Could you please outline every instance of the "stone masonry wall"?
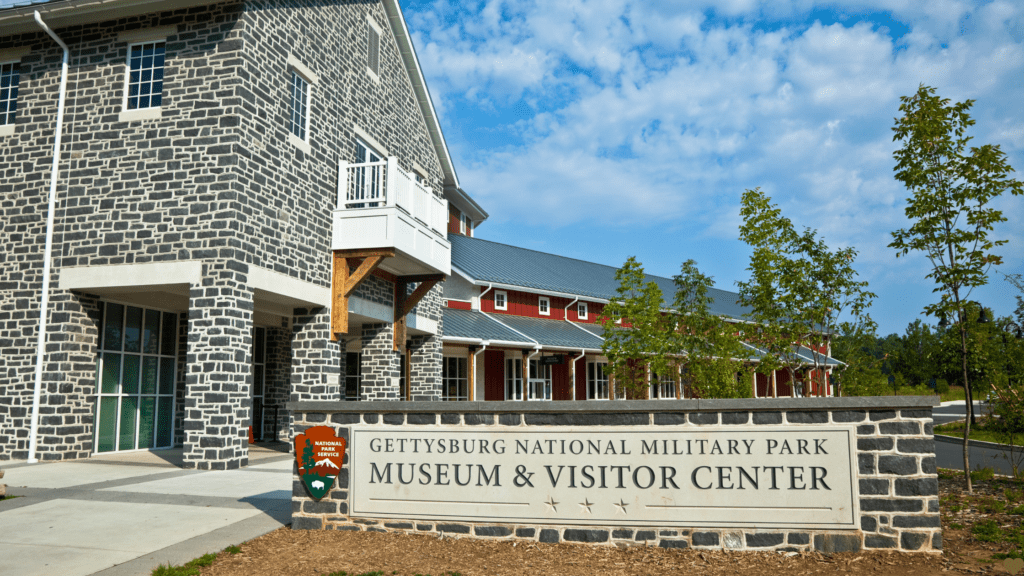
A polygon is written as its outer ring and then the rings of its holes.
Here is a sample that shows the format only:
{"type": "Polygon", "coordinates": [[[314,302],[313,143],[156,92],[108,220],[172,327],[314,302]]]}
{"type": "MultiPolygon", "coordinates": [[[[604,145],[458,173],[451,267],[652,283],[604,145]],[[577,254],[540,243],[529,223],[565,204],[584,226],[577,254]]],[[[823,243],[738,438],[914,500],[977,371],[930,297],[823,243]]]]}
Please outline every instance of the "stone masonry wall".
{"type": "MultiPolygon", "coordinates": [[[[41,459],[85,457],[91,452],[97,329],[95,298],[58,289],[61,268],[191,260],[242,272],[252,264],[323,286],[330,286],[331,211],[335,205],[338,160],[355,161],[355,125],[368,133],[408,170],[415,163],[424,169],[436,194],[442,190],[441,167],[380,2],[268,0],[219,3],[55,30],[70,47],[70,68],[55,225],[51,320],[43,405],[53,407],[40,442],[41,459]],[[161,118],[121,122],[127,43],[117,40],[120,32],[169,26],[161,118]],[[311,92],[309,153],[290,143],[287,131],[290,55],[320,76],[311,92]],[[366,74],[368,17],[382,29],[378,80],[366,74]]],[[[61,57],[59,46],[42,32],[0,37],[0,48],[27,47],[30,53],[22,58],[16,133],[0,138],[0,352],[0,460],[25,457],[35,357],[35,327],[38,322],[47,197],[61,57]]],[[[305,365],[298,384],[326,386],[337,374],[340,352],[325,331],[297,335],[320,340],[310,347],[327,351],[323,362],[305,365]]],[[[186,350],[182,350],[175,438],[185,443],[184,423],[198,413],[186,411],[185,372],[197,376],[208,367],[184,365],[186,350]]],[[[188,340],[188,359],[216,352],[194,349],[210,340],[188,340]]],[[[222,449],[239,447],[233,431],[224,429],[222,449]]],[[[332,391],[295,390],[300,399],[313,400],[332,391]]],[[[228,413],[242,406],[234,399],[252,378],[229,395],[228,413]]],[[[203,290],[242,290],[229,283],[219,283],[203,290]]],[[[245,371],[221,373],[214,378],[228,382],[245,371]]],[[[242,357],[220,365],[240,369],[242,357]]],[[[190,390],[186,397],[198,403],[201,394],[190,390]]],[[[236,307],[236,315],[253,311],[236,307]]]]}
{"type": "MultiPolygon", "coordinates": [[[[888,549],[909,552],[941,552],[942,541],[930,406],[883,408],[878,402],[851,408],[850,403],[833,409],[792,409],[797,401],[775,401],[759,400],[765,409],[749,409],[750,401],[716,401],[720,408],[704,410],[659,409],[638,411],[622,401],[618,410],[607,406],[594,411],[580,406],[565,412],[533,406],[517,410],[514,403],[431,403],[428,412],[409,403],[400,409],[396,403],[365,405],[346,410],[339,404],[317,408],[314,403],[289,404],[294,413],[296,434],[312,426],[326,425],[335,428],[339,437],[348,437],[350,425],[361,423],[385,427],[407,425],[448,427],[503,426],[523,427],[536,426],[650,426],[653,430],[668,427],[693,430],[710,424],[729,427],[768,426],[798,427],[809,424],[832,424],[856,427],[857,439],[855,476],[861,516],[859,530],[823,530],[780,528],[725,528],[721,529],[665,527],[571,526],[494,522],[489,523],[361,518],[348,516],[349,469],[343,467],[330,494],[320,501],[312,500],[297,475],[293,476],[293,529],[321,529],[442,533],[446,535],[553,543],[565,541],[605,545],[653,544],[664,548],[720,548],[742,550],[819,551],[828,553],[866,549],[888,549]],[[747,409],[728,409],[728,403],[746,403],[747,409]],[[771,404],[790,407],[772,410],[771,404]]],[[[697,401],[672,402],[676,406],[697,406],[697,401]]]]}

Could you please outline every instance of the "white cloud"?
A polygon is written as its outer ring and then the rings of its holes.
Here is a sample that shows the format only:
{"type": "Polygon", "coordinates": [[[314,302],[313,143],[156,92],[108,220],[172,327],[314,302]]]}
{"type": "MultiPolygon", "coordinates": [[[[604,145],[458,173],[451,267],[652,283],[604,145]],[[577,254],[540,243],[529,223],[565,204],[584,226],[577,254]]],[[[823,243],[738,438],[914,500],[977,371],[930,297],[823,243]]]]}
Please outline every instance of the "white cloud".
{"type": "MultiPolygon", "coordinates": [[[[1020,96],[1024,66],[1024,5],[1008,2],[856,2],[837,9],[837,23],[825,24],[808,20],[812,2],[772,3],[768,8],[743,0],[693,7],[683,3],[616,0],[545,2],[494,0],[474,4],[412,8],[410,20],[425,72],[443,121],[460,124],[459,139],[449,138],[464,187],[491,213],[493,222],[514,221],[556,230],[577,226],[634,227],[639,224],[693,222],[693,235],[735,240],[739,197],[743,189],[761,185],[796,223],[820,229],[832,245],[857,245],[868,273],[883,282],[906,282],[906,275],[894,270],[888,232],[905,224],[903,214],[905,192],[892,176],[892,126],[901,95],[912,94],[920,83],[936,86],[940,95],[956,100],[974,98],[975,143],[999,142],[1013,164],[1024,174],[1024,100],[1020,96]],[[866,12],[885,11],[907,27],[903,37],[895,40],[866,12]]],[[[1003,257],[1022,258],[1024,198],[1001,200],[1012,221],[996,230],[1012,240],[1003,257]]]]}

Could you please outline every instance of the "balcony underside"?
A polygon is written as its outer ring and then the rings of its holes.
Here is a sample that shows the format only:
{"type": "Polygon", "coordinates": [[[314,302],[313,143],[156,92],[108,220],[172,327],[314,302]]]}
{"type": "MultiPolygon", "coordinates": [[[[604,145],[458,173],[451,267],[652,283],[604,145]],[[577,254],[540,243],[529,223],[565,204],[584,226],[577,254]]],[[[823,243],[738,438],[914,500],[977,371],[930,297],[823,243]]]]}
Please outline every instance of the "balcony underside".
{"type": "Polygon", "coordinates": [[[448,240],[439,235],[395,206],[334,211],[332,251],[394,250],[394,256],[385,258],[380,268],[397,276],[431,274],[451,275],[451,246],[448,240]]]}

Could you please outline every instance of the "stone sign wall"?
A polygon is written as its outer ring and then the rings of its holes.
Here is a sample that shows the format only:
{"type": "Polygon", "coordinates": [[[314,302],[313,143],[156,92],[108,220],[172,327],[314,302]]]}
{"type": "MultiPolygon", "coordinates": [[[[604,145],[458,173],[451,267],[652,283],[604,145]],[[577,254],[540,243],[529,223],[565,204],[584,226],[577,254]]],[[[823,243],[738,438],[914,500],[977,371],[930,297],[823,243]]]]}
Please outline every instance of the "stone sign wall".
{"type": "Polygon", "coordinates": [[[294,414],[296,434],[312,426],[330,426],[349,441],[345,463],[335,486],[321,501],[314,500],[295,475],[293,486],[293,528],[443,533],[476,537],[618,544],[652,544],[667,548],[701,547],[760,550],[769,549],[837,551],[869,549],[939,552],[941,541],[931,408],[936,399],[932,398],[863,398],[514,403],[296,402],[288,405],[294,414]]]}

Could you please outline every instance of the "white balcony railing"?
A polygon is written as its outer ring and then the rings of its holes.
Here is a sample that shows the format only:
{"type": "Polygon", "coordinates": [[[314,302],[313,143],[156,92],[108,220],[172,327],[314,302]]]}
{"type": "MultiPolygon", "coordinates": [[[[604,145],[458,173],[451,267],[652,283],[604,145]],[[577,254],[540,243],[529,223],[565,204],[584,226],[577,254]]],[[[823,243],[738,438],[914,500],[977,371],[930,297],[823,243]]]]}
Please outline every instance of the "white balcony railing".
{"type": "Polygon", "coordinates": [[[450,243],[447,238],[448,205],[446,200],[438,197],[399,167],[396,158],[390,157],[384,161],[357,164],[341,163],[339,167],[338,201],[333,216],[332,250],[356,250],[390,248],[396,249],[396,257],[388,259],[388,265],[393,273],[404,275],[435,273],[450,274],[450,243]]]}
{"type": "Polygon", "coordinates": [[[437,197],[425,186],[399,167],[396,157],[390,157],[383,161],[355,164],[341,162],[339,168],[339,193],[337,210],[344,211],[388,207],[396,207],[417,220],[442,238],[446,238],[448,215],[447,200],[437,197]]]}

